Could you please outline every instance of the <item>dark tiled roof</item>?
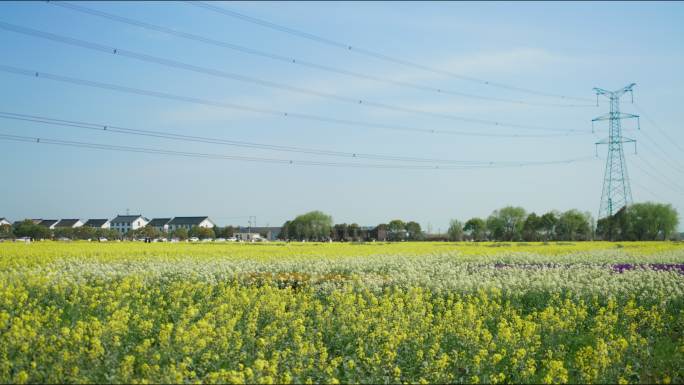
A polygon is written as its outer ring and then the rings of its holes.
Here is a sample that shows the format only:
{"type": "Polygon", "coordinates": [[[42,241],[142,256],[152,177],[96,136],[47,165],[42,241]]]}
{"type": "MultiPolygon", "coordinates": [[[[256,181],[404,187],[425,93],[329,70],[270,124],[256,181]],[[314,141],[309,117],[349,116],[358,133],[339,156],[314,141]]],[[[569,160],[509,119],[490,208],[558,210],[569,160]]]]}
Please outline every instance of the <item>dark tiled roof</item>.
{"type": "Polygon", "coordinates": [[[141,215],[116,215],[118,216],[111,220],[111,222],[132,222],[139,218],[141,218],[146,219],[141,215]]]}
{"type": "Polygon", "coordinates": [[[72,227],[81,219],[62,219],[54,226],[56,227],[72,227]]]}
{"type": "Polygon", "coordinates": [[[175,217],[167,224],[172,225],[198,225],[203,221],[209,218],[207,217],[209,216],[201,216],[199,217],[175,217]]]}
{"type": "Polygon", "coordinates": [[[107,223],[108,219],[89,219],[84,225],[84,226],[91,227],[95,227],[99,228],[103,226],[103,225],[107,223]]]}
{"type": "Polygon", "coordinates": [[[38,224],[42,226],[49,227],[50,227],[56,223],[58,222],[58,220],[44,219],[46,220],[41,220],[38,224]]]}
{"type": "Polygon", "coordinates": [[[169,223],[170,220],[171,222],[171,218],[154,218],[146,225],[149,226],[156,227],[160,227],[165,225],[169,223]]]}

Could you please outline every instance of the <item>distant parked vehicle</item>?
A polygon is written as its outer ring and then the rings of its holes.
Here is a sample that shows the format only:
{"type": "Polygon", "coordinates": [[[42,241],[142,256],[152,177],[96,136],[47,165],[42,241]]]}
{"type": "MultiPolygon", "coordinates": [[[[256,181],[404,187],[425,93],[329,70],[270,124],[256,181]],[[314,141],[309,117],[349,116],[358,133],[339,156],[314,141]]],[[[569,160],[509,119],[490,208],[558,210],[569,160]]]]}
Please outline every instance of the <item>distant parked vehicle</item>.
{"type": "Polygon", "coordinates": [[[217,238],[213,241],[216,242],[226,242],[226,239],[224,238],[217,238]]]}
{"type": "Polygon", "coordinates": [[[100,242],[107,242],[108,240],[108,239],[104,237],[101,237],[97,240],[100,242]]]}
{"type": "Polygon", "coordinates": [[[199,238],[195,237],[190,237],[188,240],[191,242],[198,242],[199,240],[199,238]]]}
{"type": "Polygon", "coordinates": [[[227,241],[232,242],[236,242],[238,239],[235,237],[231,237],[227,239],[227,241]]]}

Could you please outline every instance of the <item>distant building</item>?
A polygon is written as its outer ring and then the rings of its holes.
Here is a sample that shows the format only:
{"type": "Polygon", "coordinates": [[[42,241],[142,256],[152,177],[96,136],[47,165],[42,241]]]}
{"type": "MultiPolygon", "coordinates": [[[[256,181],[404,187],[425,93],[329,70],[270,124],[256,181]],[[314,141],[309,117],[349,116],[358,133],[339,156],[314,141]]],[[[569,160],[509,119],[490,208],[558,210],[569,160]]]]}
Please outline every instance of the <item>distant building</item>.
{"type": "Polygon", "coordinates": [[[178,229],[183,228],[189,230],[194,226],[207,228],[211,228],[215,227],[215,223],[210,220],[208,216],[201,216],[199,217],[174,217],[168,224],[168,231],[174,231],[178,229]]]}
{"type": "Polygon", "coordinates": [[[83,222],[78,219],[62,219],[56,223],[54,227],[57,228],[75,228],[83,226],[83,222]]]}
{"type": "MultiPolygon", "coordinates": [[[[259,234],[263,238],[268,240],[273,241],[277,240],[283,227],[239,227],[236,231],[234,236],[239,239],[243,239],[237,236],[237,234],[250,234],[248,233],[259,234]]],[[[242,240],[247,240],[246,238],[242,240]]]]}
{"type": "Polygon", "coordinates": [[[263,239],[267,239],[263,237],[258,233],[254,232],[235,232],[233,236],[238,240],[249,242],[256,241],[263,239]]]}
{"type": "Polygon", "coordinates": [[[1,219],[0,217],[0,225],[11,225],[11,221],[10,223],[6,218],[2,217],[1,219]]]}
{"type": "MultiPolygon", "coordinates": [[[[41,226],[46,227],[51,230],[55,228],[55,225],[60,221],[58,220],[47,219],[43,220],[40,220],[37,224],[41,226]]],[[[33,220],[34,222],[35,224],[35,220],[33,220]]]]}
{"type": "Polygon", "coordinates": [[[138,229],[145,226],[150,221],[141,215],[119,215],[110,221],[110,228],[116,230],[121,234],[125,234],[129,231],[138,229]]]}
{"type": "Polygon", "coordinates": [[[110,227],[110,221],[107,219],[88,219],[84,225],[84,226],[94,228],[98,228],[109,229],[110,227]]]}
{"type": "Polygon", "coordinates": [[[171,218],[154,218],[146,225],[149,227],[153,227],[159,231],[162,232],[168,232],[169,228],[169,223],[171,220],[171,218]]]}

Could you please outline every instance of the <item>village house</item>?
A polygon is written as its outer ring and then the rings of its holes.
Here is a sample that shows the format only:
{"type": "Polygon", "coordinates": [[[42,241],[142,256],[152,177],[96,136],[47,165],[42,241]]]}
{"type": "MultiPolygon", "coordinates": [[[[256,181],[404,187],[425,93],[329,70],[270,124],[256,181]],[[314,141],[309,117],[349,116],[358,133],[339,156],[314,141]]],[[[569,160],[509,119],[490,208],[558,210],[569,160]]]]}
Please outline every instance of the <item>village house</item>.
{"type": "Polygon", "coordinates": [[[107,219],[88,219],[84,225],[84,226],[94,228],[110,229],[110,221],[107,219]]]}
{"type": "Polygon", "coordinates": [[[239,241],[252,242],[264,240],[265,238],[260,235],[259,233],[254,232],[250,232],[244,231],[246,232],[240,232],[234,233],[234,237],[239,241]]]}
{"type": "Polygon", "coordinates": [[[60,221],[56,223],[54,227],[57,228],[75,228],[83,226],[83,222],[78,219],[61,219],[60,221]]]}
{"type": "Polygon", "coordinates": [[[236,230],[235,238],[245,240],[252,240],[247,238],[247,234],[258,234],[260,237],[270,241],[276,241],[282,229],[281,227],[241,227],[236,230]]]}
{"type": "Polygon", "coordinates": [[[136,230],[148,224],[149,220],[141,215],[117,215],[110,223],[110,228],[116,230],[121,234],[125,234],[132,230],[136,230]]]}
{"type": "Polygon", "coordinates": [[[168,232],[169,228],[169,223],[171,220],[171,218],[153,218],[147,225],[148,227],[152,227],[163,233],[168,232]]]}
{"type": "MultiPolygon", "coordinates": [[[[37,224],[41,226],[46,227],[51,230],[55,228],[55,226],[59,221],[60,220],[45,219],[44,220],[40,220],[37,224]]],[[[34,222],[35,224],[35,219],[34,222]]]]}
{"type": "Polygon", "coordinates": [[[189,230],[193,227],[198,226],[196,227],[212,228],[216,226],[214,222],[210,220],[208,216],[202,216],[198,217],[174,217],[168,224],[168,231],[174,231],[178,229],[183,228],[189,230]]]}
{"type": "Polygon", "coordinates": [[[0,217],[0,225],[11,225],[11,224],[6,218],[2,217],[1,219],[0,217]]]}

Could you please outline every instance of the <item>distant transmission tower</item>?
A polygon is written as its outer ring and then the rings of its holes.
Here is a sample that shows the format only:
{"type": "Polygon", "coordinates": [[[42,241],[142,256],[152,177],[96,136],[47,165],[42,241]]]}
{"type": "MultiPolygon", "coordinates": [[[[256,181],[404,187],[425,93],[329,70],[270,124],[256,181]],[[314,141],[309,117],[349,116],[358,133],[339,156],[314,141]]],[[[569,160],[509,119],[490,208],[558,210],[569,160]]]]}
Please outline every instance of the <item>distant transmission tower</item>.
{"type": "Polygon", "coordinates": [[[621,119],[636,118],[639,129],[639,115],[620,113],[620,97],[626,93],[630,93],[633,101],[633,89],[635,82],[623,88],[615,91],[609,91],[599,88],[593,88],[597,96],[597,107],[600,94],[610,99],[610,112],[592,120],[592,132],[595,121],[609,120],[609,134],[608,138],[595,143],[598,156],[598,144],[607,144],[608,150],[598,219],[611,216],[632,202],[632,197],[623,148],[623,143],[634,143],[636,154],[636,140],[622,136],[621,119]]]}

